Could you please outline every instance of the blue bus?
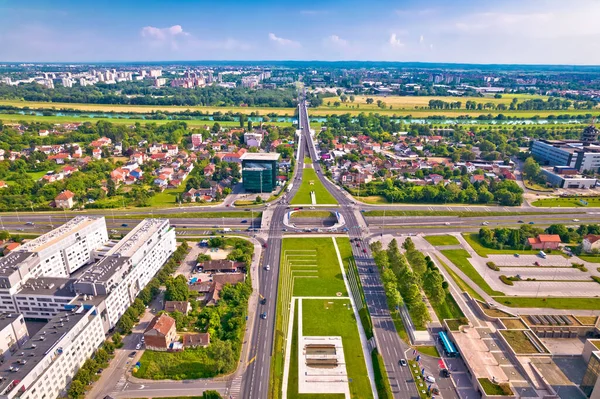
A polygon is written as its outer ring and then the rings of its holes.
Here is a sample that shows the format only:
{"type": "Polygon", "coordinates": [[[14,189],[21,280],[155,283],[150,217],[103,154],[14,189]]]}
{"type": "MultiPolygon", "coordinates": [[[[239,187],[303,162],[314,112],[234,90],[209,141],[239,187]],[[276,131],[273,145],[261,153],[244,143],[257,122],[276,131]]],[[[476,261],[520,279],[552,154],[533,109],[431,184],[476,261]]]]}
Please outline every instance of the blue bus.
{"type": "Polygon", "coordinates": [[[445,331],[440,331],[438,337],[439,341],[442,345],[444,349],[445,353],[447,357],[456,357],[458,356],[458,352],[453,344],[448,337],[448,336],[445,331]]]}

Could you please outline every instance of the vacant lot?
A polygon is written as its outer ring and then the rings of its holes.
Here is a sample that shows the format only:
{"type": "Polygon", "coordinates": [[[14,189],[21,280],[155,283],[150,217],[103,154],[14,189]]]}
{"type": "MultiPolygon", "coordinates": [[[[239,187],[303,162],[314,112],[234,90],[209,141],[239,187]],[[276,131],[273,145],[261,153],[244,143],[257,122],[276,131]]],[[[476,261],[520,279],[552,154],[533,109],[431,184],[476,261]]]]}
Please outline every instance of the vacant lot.
{"type": "Polygon", "coordinates": [[[341,336],[344,349],[344,353],[348,375],[352,382],[349,385],[352,397],[357,399],[372,398],[372,393],[357,327],[357,322],[354,316],[349,300],[305,300],[303,302],[303,334],[309,336],[341,336]]]}
{"type": "Polygon", "coordinates": [[[214,377],[216,373],[215,361],[208,356],[206,348],[198,348],[196,349],[190,349],[180,352],[157,352],[149,350],[145,350],[140,360],[141,366],[135,376],[139,378],[152,379],[158,380],[165,379],[181,380],[182,379],[194,379],[214,377]]]}
{"type": "Polygon", "coordinates": [[[462,249],[458,250],[443,250],[442,252],[452,263],[463,271],[471,280],[482,288],[487,294],[492,295],[505,295],[501,292],[492,290],[488,283],[484,279],[471,264],[468,259],[470,257],[467,251],[462,249]]]}
{"type": "Polygon", "coordinates": [[[457,238],[453,236],[449,235],[433,235],[431,236],[426,236],[424,237],[426,241],[435,246],[458,245],[459,245],[459,242],[457,238]]]}
{"type": "Polygon", "coordinates": [[[310,168],[306,168],[303,172],[303,176],[301,185],[298,191],[290,203],[293,204],[312,204],[310,192],[315,191],[316,201],[317,204],[338,204],[334,197],[330,194],[321,182],[314,169],[310,168]]]}

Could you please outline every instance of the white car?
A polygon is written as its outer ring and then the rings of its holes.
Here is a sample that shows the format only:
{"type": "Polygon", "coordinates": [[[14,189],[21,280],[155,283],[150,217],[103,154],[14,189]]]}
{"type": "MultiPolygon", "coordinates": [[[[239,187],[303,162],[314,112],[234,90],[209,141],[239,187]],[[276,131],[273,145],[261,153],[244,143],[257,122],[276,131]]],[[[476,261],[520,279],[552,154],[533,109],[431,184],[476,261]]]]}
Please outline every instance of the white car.
{"type": "Polygon", "coordinates": [[[429,375],[425,377],[425,380],[430,383],[435,383],[435,378],[433,376],[429,376],[429,375]]]}
{"type": "Polygon", "coordinates": [[[266,265],[265,269],[266,271],[270,271],[270,265],[266,265]]]}
{"type": "Polygon", "coordinates": [[[573,219],[573,222],[578,222],[581,220],[577,219],[573,219]]]}
{"type": "Polygon", "coordinates": [[[447,226],[451,225],[450,224],[450,222],[445,222],[444,224],[447,226]]]}
{"type": "Polygon", "coordinates": [[[140,350],[141,348],[141,343],[138,343],[136,346],[136,350],[140,350]]]}

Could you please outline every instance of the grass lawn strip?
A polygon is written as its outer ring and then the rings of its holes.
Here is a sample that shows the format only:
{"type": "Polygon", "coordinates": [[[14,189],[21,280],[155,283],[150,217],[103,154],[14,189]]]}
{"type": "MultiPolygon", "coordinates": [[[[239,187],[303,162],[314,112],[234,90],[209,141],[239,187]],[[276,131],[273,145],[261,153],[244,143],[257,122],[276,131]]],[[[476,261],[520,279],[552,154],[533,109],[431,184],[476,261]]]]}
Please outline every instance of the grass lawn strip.
{"type": "MultiPolygon", "coordinates": [[[[576,214],[581,214],[585,212],[570,211],[546,213],[542,212],[504,212],[494,211],[490,212],[482,211],[441,211],[419,210],[373,210],[362,213],[366,217],[386,217],[421,216],[447,216],[470,217],[480,217],[503,216],[535,215],[543,215],[576,214]]],[[[363,197],[359,197],[360,201],[366,202],[363,197]]]]}
{"type": "Polygon", "coordinates": [[[460,244],[457,238],[453,236],[449,235],[433,235],[429,236],[424,237],[426,241],[435,246],[443,246],[456,245],[460,245],[460,244]]]}
{"type": "Polygon", "coordinates": [[[458,250],[442,250],[442,254],[464,273],[476,284],[489,295],[494,296],[504,296],[504,293],[490,289],[491,288],[485,280],[470,263],[468,259],[470,257],[467,251],[463,249],[458,250]]]}
{"type": "Polygon", "coordinates": [[[302,181],[298,191],[289,204],[312,204],[310,193],[311,191],[315,191],[316,203],[319,204],[337,204],[337,202],[333,196],[327,190],[320,180],[314,169],[310,168],[304,168],[303,173],[302,181]]]}
{"type": "Polygon", "coordinates": [[[310,157],[304,157],[303,163],[306,164],[311,164],[313,163],[310,157]]]}
{"type": "Polygon", "coordinates": [[[384,362],[382,356],[378,352],[376,347],[371,353],[376,385],[379,399],[393,399],[393,395],[384,362]]]}
{"type": "Polygon", "coordinates": [[[291,214],[291,218],[327,218],[333,216],[332,212],[328,211],[312,210],[307,210],[309,211],[302,210],[304,211],[298,211],[294,212],[291,214]]]}
{"type": "Polygon", "coordinates": [[[544,308],[577,310],[596,310],[600,309],[600,298],[591,298],[587,297],[583,298],[561,297],[544,297],[540,298],[532,297],[521,297],[495,296],[492,298],[501,304],[509,307],[520,308],[544,308]]]}
{"type": "Polygon", "coordinates": [[[342,340],[348,378],[353,381],[349,385],[352,398],[360,399],[365,398],[373,398],[371,383],[367,371],[366,360],[363,355],[363,350],[357,350],[362,347],[357,327],[357,322],[350,301],[346,299],[337,300],[321,299],[303,299],[303,336],[341,336],[342,340]]]}
{"type": "Polygon", "coordinates": [[[487,378],[479,378],[478,380],[487,395],[498,396],[509,396],[513,395],[513,391],[507,383],[501,384],[496,384],[491,381],[487,378]]]}
{"type": "Polygon", "coordinates": [[[595,196],[593,197],[572,197],[550,198],[546,198],[537,200],[532,203],[533,206],[540,207],[554,207],[585,208],[586,205],[579,201],[586,201],[589,207],[595,207],[600,206],[600,196],[595,196]]]}
{"type": "MultiPolygon", "coordinates": [[[[519,330],[498,330],[517,354],[535,354],[546,353],[546,351],[540,352],[535,346],[525,333],[525,331],[519,330]]],[[[540,343],[537,344],[543,349],[543,345],[540,343]]]]}
{"type": "Polygon", "coordinates": [[[444,262],[440,258],[436,256],[437,261],[441,264],[448,273],[454,280],[461,290],[468,293],[472,298],[484,301],[483,297],[478,293],[459,276],[444,262]]]}
{"type": "Polygon", "coordinates": [[[424,354],[433,357],[440,357],[439,353],[436,347],[434,346],[424,345],[426,346],[415,346],[414,349],[415,349],[422,354],[424,354]]]}

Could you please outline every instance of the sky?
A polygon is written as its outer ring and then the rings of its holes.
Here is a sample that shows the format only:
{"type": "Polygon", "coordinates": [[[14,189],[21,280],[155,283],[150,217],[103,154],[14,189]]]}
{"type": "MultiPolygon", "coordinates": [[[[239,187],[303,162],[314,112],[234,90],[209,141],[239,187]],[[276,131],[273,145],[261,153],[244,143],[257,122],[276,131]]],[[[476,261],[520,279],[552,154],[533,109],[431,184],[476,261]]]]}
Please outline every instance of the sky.
{"type": "Polygon", "coordinates": [[[0,0],[0,62],[67,62],[205,60],[354,60],[419,62],[600,65],[600,0],[478,0],[395,0],[338,0],[307,0],[300,2],[262,0],[162,0],[104,0],[100,2],[64,0],[0,0]]]}

